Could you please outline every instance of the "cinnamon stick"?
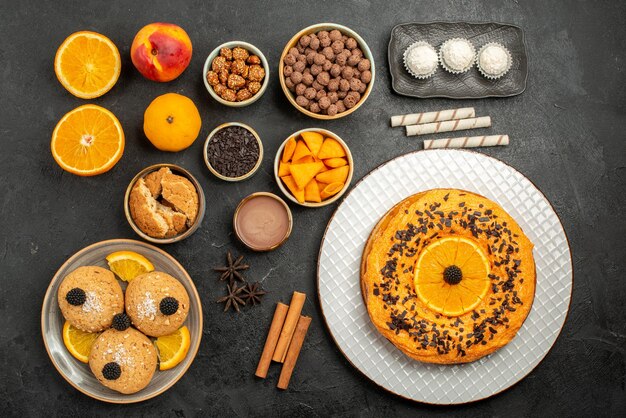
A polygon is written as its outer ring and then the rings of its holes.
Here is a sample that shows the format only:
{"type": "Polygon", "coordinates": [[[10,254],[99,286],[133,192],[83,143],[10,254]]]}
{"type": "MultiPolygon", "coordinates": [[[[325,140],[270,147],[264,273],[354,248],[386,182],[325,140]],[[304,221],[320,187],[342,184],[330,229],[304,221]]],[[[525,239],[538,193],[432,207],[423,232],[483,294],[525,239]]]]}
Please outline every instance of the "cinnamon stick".
{"type": "Polygon", "coordinates": [[[291,377],[305,338],[308,329],[312,319],[306,316],[300,316],[290,344],[282,367],[277,386],[280,389],[287,389],[291,377]]]}
{"type": "Polygon", "coordinates": [[[279,302],[276,307],[275,311],[264,347],[263,351],[256,370],[255,375],[258,377],[265,378],[272,360],[272,356],[274,352],[289,308],[289,306],[279,302]]]}
{"type": "Polygon", "coordinates": [[[273,355],[272,360],[276,362],[282,363],[284,362],[288,347],[291,341],[305,301],[307,296],[303,293],[297,292],[294,291],[289,307],[289,309],[277,344],[273,355]]]}

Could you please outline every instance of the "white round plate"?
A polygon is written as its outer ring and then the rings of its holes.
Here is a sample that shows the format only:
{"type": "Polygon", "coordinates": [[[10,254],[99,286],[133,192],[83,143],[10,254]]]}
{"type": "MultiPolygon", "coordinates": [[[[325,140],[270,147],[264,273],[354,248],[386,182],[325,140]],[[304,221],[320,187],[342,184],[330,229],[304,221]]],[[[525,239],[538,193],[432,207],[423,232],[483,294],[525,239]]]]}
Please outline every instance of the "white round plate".
{"type": "Polygon", "coordinates": [[[367,175],[352,189],[331,218],[321,245],[318,266],[318,289],[321,307],[329,330],[339,348],[350,362],[367,377],[388,391],[412,400],[435,404],[459,404],[483,399],[505,390],[529,374],[545,356],[555,341],[564,323],[570,303],[572,284],[572,266],[569,245],[560,221],[546,197],[522,174],[496,159],[474,152],[455,150],[430,150],[411,153],[387,162],[367,175]],[[396,203],[411,195],[433,188],[458,188],[478,193],[498,203],[517,221],[534,244],[537,279],[535,299],[530,313],[516,337],[502,349],[473,363],[458,365],[431,365],[418,362],[406,356],[379,333],[370,321],[360,290],[360,263],[364,245],[376,223],[396,203]]]}

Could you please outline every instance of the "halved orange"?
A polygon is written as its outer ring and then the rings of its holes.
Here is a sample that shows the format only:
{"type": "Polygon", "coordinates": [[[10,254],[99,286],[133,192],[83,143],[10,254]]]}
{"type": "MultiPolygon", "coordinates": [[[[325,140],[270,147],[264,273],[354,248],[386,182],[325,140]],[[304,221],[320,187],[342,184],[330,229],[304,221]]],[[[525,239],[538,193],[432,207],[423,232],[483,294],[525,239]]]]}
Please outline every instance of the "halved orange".
{"type": "Polygon", "coordinates": [[[129,282],[138,276],[152,271],[154,270],[154,266],[147,258],[142,255],[132,251],[117,251],[106,256],[107,262],[111,271],[115,273],[121,280],[129,282]]]}
{"type": "Polygon", "coordinates": [[[79,107],[67,113],[57,124],[52,134],[51,147],[52,154],[56,162],[66,171],[81,176],[91,176],[103,173],[111,169],[123,155],[125,140],[124,133],[120,123],[113,113],[102,107],[96,105],[88,104],[79,107]]]}
{"type": "Polygon", "coordinates": [[[63,340],[64,344],[73,357],[84,363],[88,363],[91,347],[100,334],[101,333],[90,333],[82,331],[74,327],[67,321],[66,321],[63,328],[63,340]]]}
{"type": "Polygon", "coordinates": [[[155,344],[158,349],[160,362],[159,367],[160,370],[167,370],[172,368],[179,364],[186,356],[190,346],[190,334],[187,327],[183,326],[172,334],[156,338],[155,344]]]}
{"type": "Polygon", "coordinates": [[[89,31],[81,31],[72,34],[63,41],[56,53],[54,63],[55,73],[60,83],[74,96],[85,99],[95,98],[101,96],[110,90],[118,80],[121,70],[121,60],[119,52],[114,43],[107,37],[98,33],[89,31]]]}
{"type": "Polygon", "coordinates": [[[474,309],[484,298],[489,289],[490,283],[488,276],[490,269],[489,261],[477,243],[469,239],[461,237],[445,237],[430,244],[423,249],[416,263],[414,278],[415,291],[419,299],[433,311],[449,316],[459,316],[474,309]]]}

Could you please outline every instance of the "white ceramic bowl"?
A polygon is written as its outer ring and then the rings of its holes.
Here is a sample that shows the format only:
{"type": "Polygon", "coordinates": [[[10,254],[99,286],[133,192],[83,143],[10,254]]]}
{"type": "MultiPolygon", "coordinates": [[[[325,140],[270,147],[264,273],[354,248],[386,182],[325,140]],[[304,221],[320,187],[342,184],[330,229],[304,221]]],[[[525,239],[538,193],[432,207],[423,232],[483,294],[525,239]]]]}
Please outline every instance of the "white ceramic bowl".
{"type": "Polygon", "coordinates": [[[212,97],[221,104],[231,107],[245,107],[255,102],[264,94],[269,82],[270,72],[268,63],[264,55],[258,48],[251,44],[241,41],[231,41],[222,44],[217,47],[210,53],[205,62],[202,75],[204,85],[212,97]],[[258,56],[261,60],[262,65],[265,71],[265,76],[262,83],[261,89],[249,99],[239,102],[231,102],[223,99],[217,95],[213,88],[208,82],[206,78],[207,72],[210,70],[213,59],[218,56],[221,48],[234,48],[237,47],[241,47],[245,49],[250,53],[258,56]]]}
{"type": "Polygon", "coordinates": [[[282,193],[291,201],[299,205],[313,208],[322,207],[331,204],[339,199],[347,190],[350,186],[354,170],[354,163],[352,155],[348,146],[338,135],[328,130],[320,128],[307,128],[297,131],[290,135],[283,141],[278,150],[274,162],[274,173],[275,179],[282,193]],[[302,203],[298,201],[284,184],[278,174],[279,166],[284,148],[286,143],[290,138],[295,137],[297,138],[301,133],[310,131],[322,133],[326,137],[332,138],[338,141],[343,147],[345,151],[349,166],[349,172],[344,186],[342,190],[330,198],[319,203],[311,202],[306,202],[302,203]]]}

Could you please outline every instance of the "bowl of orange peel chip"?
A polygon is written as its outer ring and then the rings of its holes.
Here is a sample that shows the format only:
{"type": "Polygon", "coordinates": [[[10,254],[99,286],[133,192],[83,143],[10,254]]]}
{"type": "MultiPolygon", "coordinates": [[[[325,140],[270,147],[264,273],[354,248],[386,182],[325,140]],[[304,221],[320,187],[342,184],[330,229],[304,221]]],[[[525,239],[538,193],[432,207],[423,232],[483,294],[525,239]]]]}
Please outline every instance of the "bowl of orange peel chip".
{"type": "Polygon", "coordinates": [[[320,207],[328,205],[339,199],[348,188],[352,178],[354,165],[351,153],[346,143],[337,135],[327,130],[318,128],[308,128],[296,132],[291,135],[282,143],[277,152],[274,164],[274,174],[279,187],[286,197],[295,203],[307,207],[320,207]]]}

